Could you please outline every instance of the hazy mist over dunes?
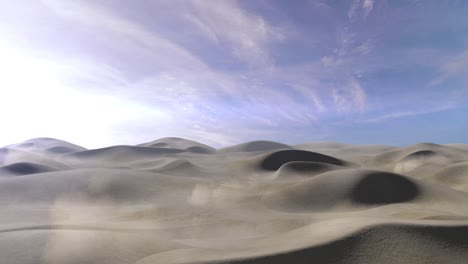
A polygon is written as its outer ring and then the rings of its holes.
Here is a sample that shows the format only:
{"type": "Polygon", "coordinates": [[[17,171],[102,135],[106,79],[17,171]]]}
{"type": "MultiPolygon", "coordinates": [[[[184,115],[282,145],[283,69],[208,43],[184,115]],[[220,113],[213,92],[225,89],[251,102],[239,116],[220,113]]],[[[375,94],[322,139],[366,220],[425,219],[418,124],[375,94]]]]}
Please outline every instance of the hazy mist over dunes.
{"type": "Polygon", "coordinates": [[[468,259],[468,177],[468,145],[443,145],[423,143],[401,148],[384,145],[356,145],[328,142],[321,142],[292,145],[269,141],[254,141],[219,149],[186,139],[170,137],[136,145],[120,145],[97,149],[87,149],[65,141],[49,138],[37,138],[0,148],[0,262],[14,264],[45,263],[111,263],[115,264],[170,263],[300,263],[354,264],[367,263],[465,263],[468,259]]]}

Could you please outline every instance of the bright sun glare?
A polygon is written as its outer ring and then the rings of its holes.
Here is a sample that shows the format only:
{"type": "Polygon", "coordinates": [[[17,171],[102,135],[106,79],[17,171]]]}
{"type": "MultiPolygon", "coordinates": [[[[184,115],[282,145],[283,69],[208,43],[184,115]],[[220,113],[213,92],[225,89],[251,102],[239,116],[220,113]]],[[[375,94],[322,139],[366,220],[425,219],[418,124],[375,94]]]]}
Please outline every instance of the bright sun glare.
{"type": "Polygon", "coordinates": [[[101,146],[111,142],[95,142],[93,138],[103,138],[95,136],[97,131],[110,139],[116,131],[112,131],[123,122],[146,117],[164,119],[166,115],[161,111],[112,96],[106,95],[92,95],[67,86],[64,81],[66,69],[50,61],[36,58],[25,54],[4,42],[0,41],[0,71],[2,75],[0,82],[2,98],[0,105],[0,110],[3,120],[12,128],[1,131],[3,142],[18,142],[29,138],[45,136],[66,139],[80,138],[83,145],[91,147],[101,146]]]}

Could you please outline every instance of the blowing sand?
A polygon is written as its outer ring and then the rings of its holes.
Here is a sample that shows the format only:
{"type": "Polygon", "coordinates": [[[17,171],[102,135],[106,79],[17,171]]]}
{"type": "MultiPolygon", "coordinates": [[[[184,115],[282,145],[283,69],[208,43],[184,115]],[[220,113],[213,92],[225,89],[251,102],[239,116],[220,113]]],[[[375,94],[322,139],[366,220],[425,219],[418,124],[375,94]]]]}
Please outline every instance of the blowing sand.
{"type": "Polygon", "coordinates": [[[424,143],[402,148],[383,145],[353,145],[330,142],[307,143],[293,146],[267,141],[250,142],[218,150],[198,142],[177,138],[165,138],[135,146],[117,146],[90,150],[58,139],[38,138],[0,148],[0,263],[11,264],[92,264],[179,264],[183,263],[292,264],[431,263],[468,263],[468,145],[460,144],[441,145],[424,143]]]}

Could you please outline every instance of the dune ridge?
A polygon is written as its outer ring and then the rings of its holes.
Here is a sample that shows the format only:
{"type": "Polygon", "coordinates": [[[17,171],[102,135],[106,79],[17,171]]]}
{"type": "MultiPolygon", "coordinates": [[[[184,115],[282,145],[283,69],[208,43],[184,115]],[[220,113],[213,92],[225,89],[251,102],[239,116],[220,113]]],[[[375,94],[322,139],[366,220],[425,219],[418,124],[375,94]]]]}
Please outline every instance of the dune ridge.
{"type": "Polygon", "coordinates": [[[324,264],[399,263],[410,264],[443,263],[468,264],[468,150],[464,144],[446,144],[420,143],[401,148],[387,145],[356,145],[332,142],[312,142],[295,145],[259,140],[218,149],[187,139],[168,137],[133,146],[119,145],[96,149],[89,149],[61,140],[49,138],[36,138],[0,148],[0,259],[0,263],[25,264],[111,263],[116,264],[194,264],[235,263],[239,264],[314,263],[324,264]]]}

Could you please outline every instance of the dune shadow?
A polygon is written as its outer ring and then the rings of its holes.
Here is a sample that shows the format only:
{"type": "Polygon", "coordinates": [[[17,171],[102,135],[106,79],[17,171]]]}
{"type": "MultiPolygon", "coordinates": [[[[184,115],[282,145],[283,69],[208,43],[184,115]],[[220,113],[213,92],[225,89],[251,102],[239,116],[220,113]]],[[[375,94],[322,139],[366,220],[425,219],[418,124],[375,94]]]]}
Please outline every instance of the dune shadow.
{"type": "Polygon", "coordinates": [[[383,204],[400,203],[412,200],[419,195],[418,186],[412,181],[397,174],[382,172],[367,175],[358,182],[351,192],[351,199],[357,203],[368,204],[383,204]]]}
{"type": "Polygon", "coordinates": [[[300,150],[285,150],[281,151],[275,152],[269,155],[262,161],[260,165],[264,170],[268,170],[273,171],[279,169],[283,164],[294,161],[318,162],[341,166],[346,165],[344,161],[333,157],[318,153],[300,150]]]}

